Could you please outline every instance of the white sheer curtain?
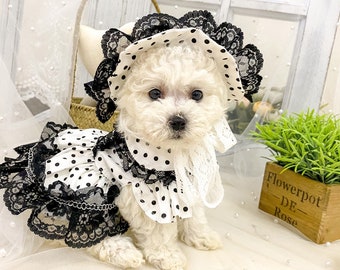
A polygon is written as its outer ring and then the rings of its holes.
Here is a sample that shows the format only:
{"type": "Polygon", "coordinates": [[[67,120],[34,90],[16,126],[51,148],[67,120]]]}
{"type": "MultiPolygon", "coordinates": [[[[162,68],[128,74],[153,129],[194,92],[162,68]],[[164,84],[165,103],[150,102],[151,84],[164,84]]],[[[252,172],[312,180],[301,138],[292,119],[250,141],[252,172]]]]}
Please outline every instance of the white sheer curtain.
{"type": "MultiPolygon", "coordinates": [[[[0,44],[1,51],[0,60],[0,159],[3,160],[4,156],[14,156],[11,148],[38,140],[42,128],[47,121],[64,122],[69,122],[68,109],[72,92],[75,52],[77,41],[77,34],[81,13],[86,0],[58,1],[50,0],[46,1],[32,0],[12,2],[3,0],[1,10],[1,21],[0,44]]],[[[33,252],[40,247],[41,240],[28,231],[26,224],[27,216],[23,214],[16,216],[12,216],[0,200],[0,262],[7,261],[33,252]]]]}

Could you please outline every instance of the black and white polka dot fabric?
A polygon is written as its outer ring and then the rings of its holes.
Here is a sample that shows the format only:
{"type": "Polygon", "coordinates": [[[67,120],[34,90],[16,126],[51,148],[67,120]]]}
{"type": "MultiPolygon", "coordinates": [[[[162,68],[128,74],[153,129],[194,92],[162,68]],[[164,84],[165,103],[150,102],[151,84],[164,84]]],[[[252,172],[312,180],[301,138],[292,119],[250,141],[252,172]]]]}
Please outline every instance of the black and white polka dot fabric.
{"type": "Polygon", "coordinates": [[[109,133],[95,129],[89,129],[83,130],[73,129],[61,132],[54,140],[55,145],[61,150],[58,154],[47,160],[45,173],[46,177],[44,185],[47,189],[57,181],[61,181],[74,191],[90,187],[101,187],[106,194],[113,184],[123,187],[127,185],[131,185],[136,201],[148,217],[157,222],[162,223],[170,223],[176,221],[177,217],[182,218],[186,218],[191,217],[192,213],[190,206],[184,194],[179,192],[174,172],[173,157],[171,149],[163,149],[160,147],[153,147],[148,143],[136,138],[130,137],[126,138],[126,144],[129,150],[131,157],[125,153],[121,153],[115,145],[111,147],[97,152],[94,158],[93,150],[98,142],[99,137],[107,135],[109,133]],[[124,162],[129,162],[127,167],[124,162]],[[138,172],[142,167],[143,171],[138,172]]]}
{"type": "Polygon", "coordinates": [[[217,66],[225,81],[232,100],[238,101],[243,99],[245,93],[242,87],[237,65],[232,55],[222,46],[221,46],[214,41],[200,29],[192,28],[184,28],[182,29],[171,29],[137,41],[131,44],[123,51],[119,55],[118,64],[114,73],[108,80],[110,82],[111,98],[115,99],[116,95],[116,92],[120,90],[124,84],[129,74],[134,62],[140,55],[142,53],[150,49],[165,46],[175,46],[185,42],[189,43],[193,46],[200,46],[210,57],[214,59],[217,64],[217,66]]]}

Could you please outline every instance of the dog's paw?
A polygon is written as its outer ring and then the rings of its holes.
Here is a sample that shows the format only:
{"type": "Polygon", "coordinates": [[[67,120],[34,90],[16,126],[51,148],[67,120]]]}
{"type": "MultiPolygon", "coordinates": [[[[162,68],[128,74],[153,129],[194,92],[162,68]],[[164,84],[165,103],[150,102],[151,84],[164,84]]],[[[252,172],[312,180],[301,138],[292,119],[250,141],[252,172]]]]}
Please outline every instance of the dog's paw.
{"type": "Polygon", "coordinates": [[[147,261],[158,269],[165,270],[183,270],[186,264],[186,259],[183,253],[180,249],[174,248],[170,248],[166,246],[161,246],[163,247],[153,248],[148,248],[144,249],[144,254],[147,261]]]}
{"type": "Polygon", "coordinates": [[[104,240],[98,244],[94,247],[89,249],[89,253],[90,252],[101,260],[109,263],[117,267],[125,269],[128,268],[136,268],[140,266],[144,261],[142,252],[136,248],[129,237],[121,236],[115,236],[117,237],[108,238],[104,240]]]}
{"type": "Polygon", "coordinates": [[[180,235],[180,239],[189,246],[191,246],[201,250],[214,250],[222,247],[222,242],[220,237],[218,233],[214,231],[209,228],[204,228],[204,230],[198,231],[190,231],[190,230],[180,235]]]}

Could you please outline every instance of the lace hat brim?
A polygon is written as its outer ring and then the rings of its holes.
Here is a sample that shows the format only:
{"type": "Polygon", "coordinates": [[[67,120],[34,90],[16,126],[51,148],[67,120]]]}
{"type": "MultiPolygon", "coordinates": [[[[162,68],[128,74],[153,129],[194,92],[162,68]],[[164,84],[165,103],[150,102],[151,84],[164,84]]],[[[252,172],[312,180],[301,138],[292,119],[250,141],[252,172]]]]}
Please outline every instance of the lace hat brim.
{"type": "Polygon", "coordinates": [[[184,40],[191,42],[193,46],[200,46],[208,55],[214,59],[226,83],[226,87],[230,94],[230,100],[240,101],[244,97],[252,101],[252,95],[258,91],[262,78],[259,73],[263,65],[263,56],[254,44],[248,44],[243,47],[243,33],[241,29],[227,22],[217,25],[211,13],[205,10],[190,11],[178,19],[167,14],[155,13],[143,17],[134,24],[132,31],[128,34],[118,29],[109,29],[102,37],[101,44],[104,60],[99,64],[93,81],[85,84],[86,93],[98,102],[96,113],[99,120],[105,122],[112,116],[116,106],[114,102],[116,94],[123,86],[133,64],[140,54],[152,48],[163,46],[172,46],[180,43],[184,40]]]}
{"type": "Polygon", "coordinates": [[[186,28],[182,29],[171,29],[137,41],[132,43],[119,54],[118,64],[112,76],[108,79],[111,91],[111,98],[116,99],[116,92],[122,88],[131,71],[132,66],[141,54],[153,48],[157,48],[165,46],[175,46],[188,41],[192,46],[199,46],[202,50],[206,52],[209,57],[213,58],[217,65],[218,69],[225,81],[230,95],[230,100],[241,101],[244,97],[245,91],[243,90],[236,62],[232,55],[222,46],[213,41],[208,35],[204,34],[202,30],[194,28],[186,28]]]}

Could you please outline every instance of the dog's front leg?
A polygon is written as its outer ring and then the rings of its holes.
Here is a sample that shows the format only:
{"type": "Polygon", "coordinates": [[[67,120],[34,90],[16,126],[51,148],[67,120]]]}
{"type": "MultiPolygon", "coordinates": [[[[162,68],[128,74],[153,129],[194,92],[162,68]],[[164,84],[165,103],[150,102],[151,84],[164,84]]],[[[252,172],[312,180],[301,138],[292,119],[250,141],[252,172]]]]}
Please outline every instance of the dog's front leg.
{"type": "Polygon", "coordinates": [[[116,203],[124,219],[129,222],[130,228],[136,241],[136,245],[142,250],[147,261],[159,269],[166,270],[183,270],[186,263],[186,259],[183,254],[183,253],[178,247],[176,242],[177,240],[177,223],[169,224],[161,224],[154,221],[147,217],[135,200],[130,186],[127,186],[122,189],[120,194],[116,201],[116,203]]]}
{"type": "Polygon", "coordinates": [[[182,241],[188,245],[203,250],[213,250],[221,247],[222,243],[220,237],[217,232],[213,231],[209,226],[205,215],[204,208],[201,204],[197,203],[193,209],[193,217],[185,219],[179,221],[178,226],[179,232],[179,236],[182,241]]]}

